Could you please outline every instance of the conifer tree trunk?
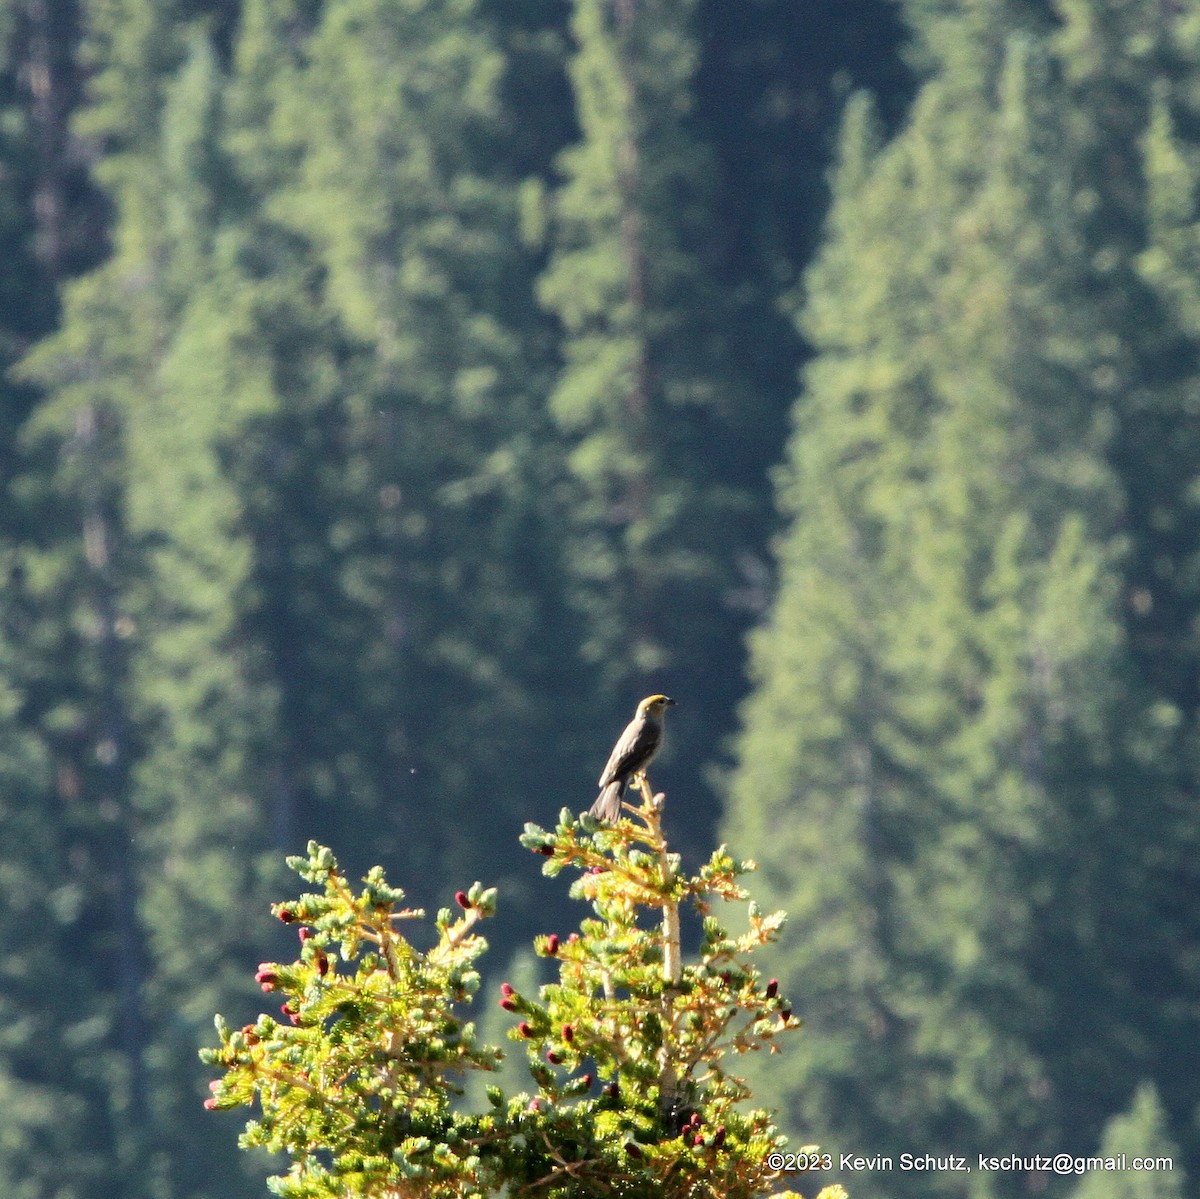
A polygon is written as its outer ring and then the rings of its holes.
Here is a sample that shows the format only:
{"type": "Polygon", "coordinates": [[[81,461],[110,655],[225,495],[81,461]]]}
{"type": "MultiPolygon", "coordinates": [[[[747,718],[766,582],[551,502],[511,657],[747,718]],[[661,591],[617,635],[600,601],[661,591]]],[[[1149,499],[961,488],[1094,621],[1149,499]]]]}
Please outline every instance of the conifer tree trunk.
{"type": "MultiPolygon", "coordinates": [[[[637,86],[633,64],[633,36],[638,0],[614,0],[618,68],[625,93],[626,116],[618,147],[618,185],[620,200],[620,242],[627,274],[626,293],[635,339],[625,410],[637,468],[629,475],[624,510],[626,527],[641,527],[648,518],[654,482],[650,472],[650,436],[648,422],[651,384],[649,354],[645,336],[647,289],[647,267],[640,193],[640,153],[637,140],[635,114],[638,110],[637,86]]],[[[648,578],[636,559],[628,559],[626,566],[630,576],[628,590],[632,601],[629,615],[635,643],[655,644],[652,596],[648,578]]]]}
{"type": "Polygon", "coordinates": [[[115,526],[105,507],[102,485],[105,468],[98,430],[101,414],[95,403],[85,405],[77,414],[74,448],[82,463],[81,517],[85,558],[91,573],[91,600],[96,628],[98,673],[96,696],[98,707],[95,754],[100,766],[100,790],[91,802],[110,815],[111,829],[106,872],[116,936],[117,1045],[128,1067],[128,1089],[125,1129],[135,1144],[146,1132],[149,1113],[145,1051],[148,1041],[148,1023],[143,1005],[147,967],[145,936],[139,915],[141,888],[136,859],[137,833],[130,792],[131,724],[124,697],[124,654],[118,629],[118,585],[114,576],[115,526]]]}

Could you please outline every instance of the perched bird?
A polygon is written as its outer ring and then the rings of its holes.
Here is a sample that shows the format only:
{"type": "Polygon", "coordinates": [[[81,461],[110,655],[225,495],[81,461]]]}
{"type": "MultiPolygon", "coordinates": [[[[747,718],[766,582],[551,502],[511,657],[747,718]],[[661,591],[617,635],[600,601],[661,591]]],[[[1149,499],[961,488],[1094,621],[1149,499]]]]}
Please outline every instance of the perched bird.
{"type": "Polygon", "coordinates": [[[614,822],[620,817],[621,803],[630,781],[645,770],[660,748],[663,737],[663,719],[666,707],[675,706],[675,700],[657,693],[644,699],[638,705],[635,715],[618,740],[599,779],[600,794],[588,813],[601,821],[614,822]]]}

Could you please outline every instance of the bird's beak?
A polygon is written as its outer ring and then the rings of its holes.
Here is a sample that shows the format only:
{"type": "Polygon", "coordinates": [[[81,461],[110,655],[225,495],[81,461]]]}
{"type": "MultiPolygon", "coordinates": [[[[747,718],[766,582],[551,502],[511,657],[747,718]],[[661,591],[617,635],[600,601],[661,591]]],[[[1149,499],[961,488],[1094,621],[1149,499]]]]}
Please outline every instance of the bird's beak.
{"type": "Polygon", "coordinates": [[[665,700],[666,706],[676,706],[676,701],[666,696],[665,700]]]}

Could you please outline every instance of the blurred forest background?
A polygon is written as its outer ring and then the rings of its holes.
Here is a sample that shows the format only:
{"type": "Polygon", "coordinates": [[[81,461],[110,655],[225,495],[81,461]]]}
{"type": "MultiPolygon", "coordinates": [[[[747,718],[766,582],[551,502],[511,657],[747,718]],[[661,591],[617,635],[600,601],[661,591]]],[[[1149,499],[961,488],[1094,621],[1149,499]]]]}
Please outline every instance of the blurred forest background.
{"type": "Polygon", "coordinates": [[[1183,1196],[1200,1163],[1200,8],[1180,0],[0,0],[0,932],[0,1180],[11,1199],[236,1199],[263,1194],[264,1165],[235,1150],[238,1117],[202,1113],[213,1011],[240,1023],[262,1008],[251,971],[295,942],[267,917],[267,898],[290,893],[281,858],[319,837],[357,870],[380,861],[416,902],[437,907],[474,878],[502,887],[491,967],[514,971],[528,939],[579,917],[515,842],[523,823],[586,807],[611,743],[644,693],[673,694],[669,749],[656,769],[674,843],[693,862],[719,839],[761,862],[757,893],[793,914],[776,969],[809,1029],[755,1077],[794,1142],[859,1153],[1171,1152],[1176,1170],[1149,1178],[879,1173],[841,1178],[860,1197],[1183,1196]]]}

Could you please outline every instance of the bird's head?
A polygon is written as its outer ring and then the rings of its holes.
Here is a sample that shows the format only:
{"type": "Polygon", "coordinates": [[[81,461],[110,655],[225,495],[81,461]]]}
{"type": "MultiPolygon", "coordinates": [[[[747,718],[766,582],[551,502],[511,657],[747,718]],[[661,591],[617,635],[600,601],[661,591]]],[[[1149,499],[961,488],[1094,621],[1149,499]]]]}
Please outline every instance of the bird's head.
{"type": "Polygon", "coordinates": [[[654,694],[643,699],[638,706],[638,715],[660,717],[668,706],[675,706],[675,701],[669,697],[661,694],[654,694]]]}

